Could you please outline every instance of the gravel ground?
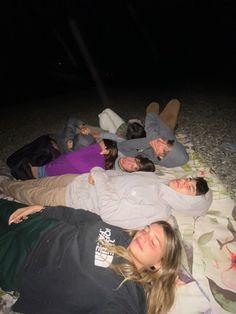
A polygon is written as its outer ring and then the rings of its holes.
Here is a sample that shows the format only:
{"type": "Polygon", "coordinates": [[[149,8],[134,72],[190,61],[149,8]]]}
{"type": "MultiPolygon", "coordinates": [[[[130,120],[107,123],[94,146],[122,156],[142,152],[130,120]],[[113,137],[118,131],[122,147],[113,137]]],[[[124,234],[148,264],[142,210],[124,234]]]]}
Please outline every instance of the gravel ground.
{"type": "Polygon", "coordinates": [[[52,132],[57,132],[61,130],[68,117],[72,114],[75,114],[83,120],[90,124],[97,125],[98,121],[97,115],[105,108],[109,106],[119,114],[126,120],[135,117],[144,119],[145,107],[153,100],[159,101],[162,108],[166,102],[172,98],[179,98],[182,104],[178,124],[178,131],[183,132],[189,136],[195,148],[208,163],[220,179],[227,187],[232,198],[236,199],[236,152],[231,152],[226,150],[221,146],[225,142],[236,143],[236,97],[230,89],[222,88],[213,88],[195,87],[182,89],[176,87],[167,91],[166,89],[155,87],[144,88],[135,86],[135,88],[130,87],[124,88],[110,88],[106,91],[109,99],[109,105],[104,105],[94,90],[84,90],[77,93],[57,96],[29,102],[19,105],[17,110],[13,108],[9,107],[2,109],[0,120],[1,125],[0,136],[0,142],[2,146],[0,154],[0,169],[1,173],[8,173],[6,162],[6,158],[14,151],[42,134],[52,132]]]}

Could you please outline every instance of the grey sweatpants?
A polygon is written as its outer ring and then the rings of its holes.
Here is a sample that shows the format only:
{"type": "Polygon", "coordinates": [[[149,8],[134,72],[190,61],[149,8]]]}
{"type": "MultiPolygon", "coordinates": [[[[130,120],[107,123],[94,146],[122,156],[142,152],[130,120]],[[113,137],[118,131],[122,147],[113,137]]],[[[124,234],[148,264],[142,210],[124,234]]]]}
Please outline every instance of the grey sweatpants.
{"type": "Polygon", "coordinates": [[[0,186],[6,196],[10,196],[22,203],[28,205],[42,205],[55,206],[59,205],[66,206],[65,202],[66,190],[68,184],[72,182],[74,178],[79,175],[73,174],[64,174],[66,175],[59,176],[47,177],[36,179],[20,181],[20,180],[15,181],[9,180],[4,180],[0,182],[0,186]]]}

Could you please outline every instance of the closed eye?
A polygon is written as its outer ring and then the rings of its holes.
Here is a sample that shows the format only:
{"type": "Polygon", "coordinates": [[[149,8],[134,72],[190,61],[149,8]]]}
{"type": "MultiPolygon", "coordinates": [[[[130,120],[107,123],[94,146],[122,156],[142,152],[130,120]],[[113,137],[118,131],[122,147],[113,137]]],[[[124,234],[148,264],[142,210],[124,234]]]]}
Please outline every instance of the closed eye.
{"type": "Polygon", "coordinates": [[[195,185],[192,184],[192,181],[188,186],[187,188],[190,193],[194,195],[196,194],[196,189],[195,185]]]}
{"type": "Polygon", "coordinates": [[[156,239],[156,242],[155,240],[151,240],[151,244],[156,247],[160,244],[159,243],[156,239]]]}

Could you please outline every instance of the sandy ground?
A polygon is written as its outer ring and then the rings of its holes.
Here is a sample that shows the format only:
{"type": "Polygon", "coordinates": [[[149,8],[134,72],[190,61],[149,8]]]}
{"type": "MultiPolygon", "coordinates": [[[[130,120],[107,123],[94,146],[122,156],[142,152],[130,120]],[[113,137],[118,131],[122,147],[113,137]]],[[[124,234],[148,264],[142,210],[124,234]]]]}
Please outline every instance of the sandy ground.
{"type": "Polygon", "coordinates": [[[2,174],[8,172],[6,165],[6,158],[17,149],[36,138],[42,134],[54,132],[59,132],[63,127],[67,119],[71,115],[76,115],[82,120],[93,125],[98,125],[98,113],[109,106],[126,120],[133,117],[144,119],[145,111],[145,107],[153,100],[160,102],[161,109],[170,98],[177,98],[181,100],[182,105],[179,117],[178,128],[178,132],[183,132],[189,136],[195,148],[205,159],[220,178],[227,186],[232,197],[236,199],[236,153],[229,152],[222,148],[222,143],[227,142],[236,142],[236,97],[232,90],[226,88],[197,86],[197,87],[186,88],[174,87],[176,88],[160,87],[158,85],[145,88],[141,86],[108,88],[106,92],[107,101],[102,101],[95,88],[88,90],[83,90],[77,93],[66,94],[55,97],[47,98],[23,103],[17,106],[17,109],[12,107],[3,108],[0,118],[0,141],[1,145],[0,158],[0,170],[2,174]]]}

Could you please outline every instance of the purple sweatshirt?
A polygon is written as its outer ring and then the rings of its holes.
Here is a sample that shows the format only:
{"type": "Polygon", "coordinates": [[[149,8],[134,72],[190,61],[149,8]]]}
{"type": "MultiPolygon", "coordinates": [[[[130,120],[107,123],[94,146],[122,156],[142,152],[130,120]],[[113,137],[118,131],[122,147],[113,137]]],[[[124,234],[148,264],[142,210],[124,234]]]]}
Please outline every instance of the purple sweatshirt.
{"type": "Polygon", "coordinates": [[[97,144],[92,144],[86,147],[80,148],[79,150],[60,155],[58,158],[52,161],[45,165],[45,170],[48,176],[54,176],[66,174],[80,174],[89,172],[92,168],[96,166],[105,169],[105,160],[104,156],[99,153],[101,153],[101,149],[100,145],[96,143],[97,144]]]}

